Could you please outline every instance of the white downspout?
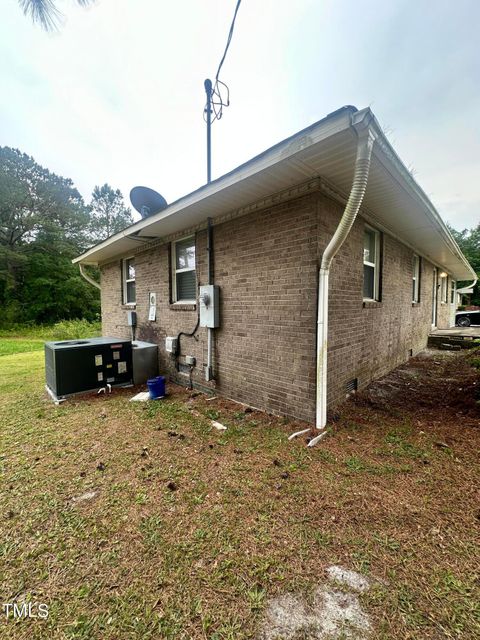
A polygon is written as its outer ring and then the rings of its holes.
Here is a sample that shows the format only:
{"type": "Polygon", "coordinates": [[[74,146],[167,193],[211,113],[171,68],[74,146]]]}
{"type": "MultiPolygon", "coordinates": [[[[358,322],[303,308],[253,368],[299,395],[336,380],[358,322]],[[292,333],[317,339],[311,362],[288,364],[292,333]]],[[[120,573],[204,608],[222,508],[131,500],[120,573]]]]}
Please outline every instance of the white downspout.
{"type": "Polygon", "coordinates": [[[85,280],[90,284],[101,290],[101,287],[99,283],[98,283],[89,276],[84,272],[82,263],[79,263],[79,267],[80,273],[85,280]]]}
{"type": "MultiPolygon", "coordinates": [[[[317,332],[317,355],[316,416],[316,429],[321,431],[325,428],[327,420],[327,375],[328,329],[329,277],[330,268],[334,257],[346,239],[354,223],[363,200],[367,184],[374,140],[374,136],[368,127],[365,131],[361,131],[359,135],[353,182],[351,191],[342,217],[333,237],[332,237],[323,254],[319,274],[318,301],[317,332]]],[[[309,446],[316,444],[318,436],[310,441],[309,446]]]]}
{"type": "MultiPolygon", "coordinates": [[[[352,188],[342,217],[334,234],[324,251],[319,271],[318,294],[317,339],[316,362],[317,367],[316,384],[316,429],[322,432],[310,440],[308,446],[312,447],[326,435],[324,430],[327,420],[327,375],[329,274],[331,265],[334,257],[346,239],[354,223],[363,200],[367,184],[371,159],[371,155],[375,136],[369,126],[373,117],[368,111],[359,123],[353,125],[358,133],[358,143],[352,188]]],[[[308,429],[292,434],[291,438],[306,433],[308,429]]]]}

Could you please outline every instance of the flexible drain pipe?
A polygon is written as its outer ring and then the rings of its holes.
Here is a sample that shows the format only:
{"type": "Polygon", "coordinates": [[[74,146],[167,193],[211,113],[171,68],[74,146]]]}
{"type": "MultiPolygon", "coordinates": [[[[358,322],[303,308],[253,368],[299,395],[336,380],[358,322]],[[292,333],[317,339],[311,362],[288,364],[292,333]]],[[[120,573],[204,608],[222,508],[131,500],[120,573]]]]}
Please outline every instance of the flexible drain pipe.
{"type": "MultiPolygon", "coordinates": [[[[324,251],[319,272],[317,330],[317,352],[316,356],[317,368],[316,397],[316,429],[321,431],[325,428],[327,420],[327,367],[328,345],[328,313],[329,291],[329,273],[333,259],[345,241],[354,223],[363,200],[368,180],[374,136],[367,124],[367,128],[359,132],[358,144],[352,188],[343,214],[335,233],[324,251]]],[[[314,446],[325,434],[319,434],[309,442],[309,446],[314,446]]]]}
{"type": "MultiPolygon", "coordinates": [[[[343,215],[333,236],[327,246],[323,254],[319,271],[318,292],[316,367],[316,420],[315,427],[320,433],[310,440],[308,446],[311,447],[318,443],[325,435],[325,428],[327,420],[327,375],[329,274],[332,261],[346,239],[354,223],[363,200],[367,184],[370,166],[372,150],[375,136],[369,126],[373,117],[368,111],[360,120],[353,124],[358,134],[358,142],[353,181],[351,191],[343,215]]],[[[290,435],[290,439],[306,433],[311,429],[306,429],[290,435]]]]}
{"type": "Polygon", "coordinates": [[[90,284],[95,287],[101,290],[101,287],[99,283],[98,283],[89,276],[84,272],[82,263],[79,263],[79,269],[80,273],[85,280],[90,284]]]}
{"type": "Polygon", "coordinates": [[[467,289],[474,288],[478,281],[478,277],[476,277],[471,283],[462,287],[458,289],[456,289],[456,293],[462,293],[467,289]]]}

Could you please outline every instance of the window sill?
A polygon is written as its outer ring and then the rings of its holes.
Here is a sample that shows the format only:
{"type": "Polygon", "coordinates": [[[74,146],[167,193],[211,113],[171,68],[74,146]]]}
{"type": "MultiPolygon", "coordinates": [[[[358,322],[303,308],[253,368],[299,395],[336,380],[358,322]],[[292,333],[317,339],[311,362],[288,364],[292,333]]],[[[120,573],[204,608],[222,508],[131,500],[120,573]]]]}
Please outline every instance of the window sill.
{"type": "Polygon", "coordinates": [[[412,307],[420,307],[420,302],[412,302],[412,307]]]}
{"type": "Polygon", "coordinates": [[[178,311],[176,310],[195,311],[196,309],[196,302],[177,302],[173,303],[169,303],[171,304],[169,306],[170,310],[178,311]]]}
{"type": "Polygon", "coordinates": [[[121,308],[127,310],[132,310],[136,308],[136,303],[127,303],[121,305],[121,308]]]}
{"type": "Polygon", "coordinates": [[[382,306],[382,305],[381,301],[369,300],[364,300],[363,303],[363,308],[378,308],[382,306]]]}

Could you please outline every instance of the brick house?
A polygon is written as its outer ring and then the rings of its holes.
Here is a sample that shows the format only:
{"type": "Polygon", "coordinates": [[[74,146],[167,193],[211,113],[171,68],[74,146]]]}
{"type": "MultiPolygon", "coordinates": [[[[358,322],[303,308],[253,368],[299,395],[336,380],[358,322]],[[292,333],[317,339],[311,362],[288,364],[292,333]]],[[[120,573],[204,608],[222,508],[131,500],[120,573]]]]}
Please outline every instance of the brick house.
{"type": "Polygon", "coordinates": [[[194,383],[228,397],[274,413],[304,419],[322,429],[326,421],[326,409],[343,400],[352,389],[364,387],[424,348],[432,327],[446,328],[454,323],[456,281],[474,280],[475,275],[434,207],[389,144],[370,109],[342,108],[228,173],[86,251],[75,263],[100,265],[103,335],[129,338],[128,310],[137,310],[137,338],[159,344],[160,371],[184,383],[191,372],[194,383]],[[199,286],[210,281],[219,287],[219,327],[207,329],[199,325],[199,286]],[[166,352],[166,337],[181,334],[178,354],[166,352]],[[156,320],[148,320],[151,292],[156,293],[156,320]]]}

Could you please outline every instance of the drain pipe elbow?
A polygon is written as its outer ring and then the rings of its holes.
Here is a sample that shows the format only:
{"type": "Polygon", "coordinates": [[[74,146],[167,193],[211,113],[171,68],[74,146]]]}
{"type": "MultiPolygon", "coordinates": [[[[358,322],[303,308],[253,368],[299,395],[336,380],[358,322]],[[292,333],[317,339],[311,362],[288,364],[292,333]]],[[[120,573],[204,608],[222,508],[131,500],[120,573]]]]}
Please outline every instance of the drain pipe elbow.
{"type": "Polygon", "coordinates": [[[101,290],[101,287],[99,283],[94,280],[84,272],[82,263],[79,263],[79,270],[82,277],[90,284],[100,290],[101,290]]]}
{"type": "Polygon", "coordinates": [[[475,277],[473,281],[471,283],[464,286],[458,289],[456,289],[456,293],[460,293],[461,294],[467,289],[474,289],[478,281],[478,277],[475,277]]]}
{"type": "Polygon", "coordinates": [[[467,288],[474,288],[476,285],[478,281],[478,277],[474,277],[476,278],[470,284],[465,286],[466,287],[462,287],[462,289],[467,288]]]}
{"type": "MultiPolygon", "coordinates": [[[[367,124],[359,133],[353,181],[351,191],[343,215],[333,236],[327,246],[323,254],[319,271],[318,288],[317,337],[316,370],[316,427],[319,431],[325,428],[327,420],[327,372],[328,338],[329,274],[333,259],[345,241],[354,223],[363,200],[368,180],[372,150],[375,138],[374,134],[367,124]]],[[[318,437],[312,439],[309,446],[314,444],[318,441],[318,437]]]]}
{"type": "Polygon", "coordinates": [[[329,269],[335,256],[347,237],[353,225],[363,200],[368,180],[371,156],[374,140],[374,135],[370,129],[363,132],[359,136],[353,181],[351,191],[344,212],[337,228],[322,256],[321,269],[329,269]]]}

